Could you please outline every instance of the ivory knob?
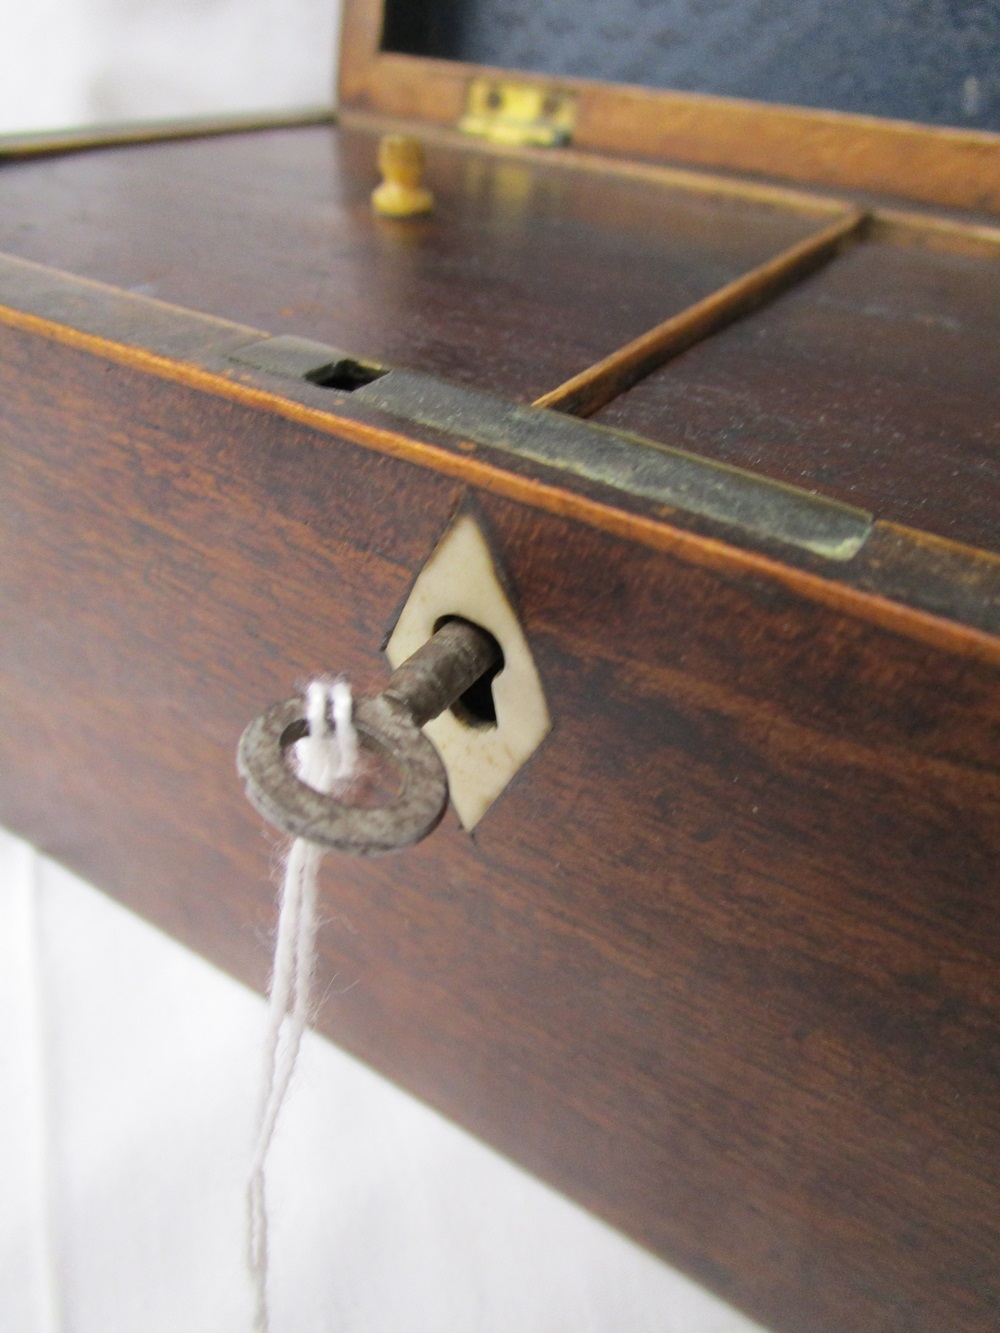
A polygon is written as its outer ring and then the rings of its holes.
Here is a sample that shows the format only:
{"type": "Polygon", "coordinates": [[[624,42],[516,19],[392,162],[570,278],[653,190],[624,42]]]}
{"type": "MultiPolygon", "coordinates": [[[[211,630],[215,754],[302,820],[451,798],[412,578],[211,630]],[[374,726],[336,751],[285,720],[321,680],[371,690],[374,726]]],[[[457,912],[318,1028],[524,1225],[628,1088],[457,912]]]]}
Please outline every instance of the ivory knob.
{"type": "Polygon", "coordinates": [[[372,195],[372,205],[376,213],[386,217],[403,218],[426,214],[432,210],[434,201],[431,191],[422,184],[424,157],[422,145],[416,138],[406,135],[386,135],[379,143],[378,164],[383,179],[372,195]]]}

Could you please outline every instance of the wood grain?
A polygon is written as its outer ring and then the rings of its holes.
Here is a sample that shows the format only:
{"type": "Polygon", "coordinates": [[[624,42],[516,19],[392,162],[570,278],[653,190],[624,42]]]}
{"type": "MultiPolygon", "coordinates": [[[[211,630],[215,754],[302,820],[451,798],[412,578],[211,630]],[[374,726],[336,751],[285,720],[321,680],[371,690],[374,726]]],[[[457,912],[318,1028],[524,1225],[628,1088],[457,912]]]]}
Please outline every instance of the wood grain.
{"type": "MultiPolygon", "coordinates": [[[[890,194],[868,190],[839,190],[819,184],[801,188],[768,177],[686,166],[565,145],[557,149],[493,142],[467,135],[453,127],[421,120],[419,130],[421,139],[509,160],[535,162],[610,177],[619,176],[669,188],[770,206],[819,217],[834,218],[853,207],[863,208],[870,217],[870,232],[894,244],[912,244],[988,258],[995,257],[1000,247],[1000,228],[991,212],[908,202],[890,194]]],[[[338,109],[339,124],[373,133],[413,133],[416,122],[353,106],[338,109]]]]}
{"type": "MultiPolygon", "coordinates": [[[[939,648],[990,663],[1000,663],[1000,556],[883,520],[873,524],[852,558],[831,560],[807,545],[767,537],[766,530],[710,518],[639,494],[626,483],[622,488],[521,454],[498,442],[482,448],[457,429],[434,429],[361,401],[365,394],[332,392],[300,377],[247,369],[246,348],[268,346],[263,332],[165,304],[7,256],[0,256],[0,324],[174,384],[208,393],[472,485],[478,489],[560,517],[567,517],[651,550],[665,552],[721,574],[753,572],[781,584],[797,595],[939,648]]],[[[334,357],[334,349],[311,342],[311,356],[334,357]]],[[[425,378],[426,388],[451,393],[454,386],[425,378]]],[[[628,437],[632,448],[650,448],[637,437],[628,437]]],[[[488,397],[493,414],[504,401],[488,397]]],[[[726,488],[725,470],[712,480],[726,488]]]]}
{"type": "Polygon", "coordinates": [[[560,386],[540,396],[533,405],[584,417],[590,416],[672,358],[763,305],[837,255],[849,243],[858,238],[867,221],[866,215],[854,210],[827,227],[630,342],[560,386]]]}
{"type": "Polygon", "coordinates": [[[276,333],[288,331],[342,347],[356,356],[427,371],[529,401],[621,345],[823,227],[824,219],[780,207],[537,164],[486,157],[470,149],[427,144],[427,178],[438,199],[430,219],[392,222],[371,215],[377,139],[372,132],[320,126],[185,142],[116,147],[55,160],[11,161],[4,166],[0,250],[276,333]]]}
{"type": "Polygon", "coordinates": [[[861,506],[884,518],[998,552],[1000,544],[1000,263],[991,259],[869,243],[854,248],[747,321],[694,348],[601,412],[596,419],[861,506]]]}
{"type": "MultiPolygon", "coordinates": [[[[764,104],[721,97],[524,74],[523,81],[573,90],[579,99],[574,144],[585,149],[772,176],[815,185],[866,190],[955,207],[1000,211],[1000,136],[986,132],[934,127],[835,112],[764,104]]],[[[469,79],[483,75],[502,76],[503,71],[467,64],[380,52],[382,0],[346,0],[339,81],[340,103],[407,119],[454,125],[463,114],[469,79]]]]}
{"type": "Polygon", "coordinates": [[[407,589],[460,501],[477,503],[508,571],[556,720],[551,737],[469,840],[452,820],[404,860],[326,865],[320,989],[339,978],[320,1022],[338,1041],[776,1329],[793,1333],[987,1333],[1000,1302],[996,1192],[1000,1148],[996,880],[1000,835],[1000,670],[803,599],[757,568],[717,570],[497,496],[273,415],[8,328],[1,333],[0,700],[0,819],[251,984],[263,985],[273,907],[269,841],[239,790],[232,758],[246,720],[310,671],[343,667],[361,686],[385,679],[377,647],[407,589]]]}
{"type": "Polygon", "coordinates": [[[665,164],[649,160],[574,148],[571,144],[558,146],[558,150],[528,145],[495,142],[465,133],[452,126],[430,122],[406,120],[351,106],[338,108],[337,121],[344,126],[378,134],[412,132],[419,127],[419,135],[426,142],[438,143],[486,156],[533,162],[550,169],[554,165],[609,177],[620,176],[658,186],[729,198],[808,214],[833,216],[844,212],[850,205],[846,197],[829,191],[802,189],[762,179],[665,164]]]}

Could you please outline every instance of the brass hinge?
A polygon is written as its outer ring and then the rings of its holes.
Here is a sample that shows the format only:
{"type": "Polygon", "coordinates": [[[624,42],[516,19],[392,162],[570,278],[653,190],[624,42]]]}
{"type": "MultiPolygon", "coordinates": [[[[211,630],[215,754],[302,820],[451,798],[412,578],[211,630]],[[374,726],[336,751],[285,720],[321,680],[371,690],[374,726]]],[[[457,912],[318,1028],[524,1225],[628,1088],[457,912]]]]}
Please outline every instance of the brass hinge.
{"type": "Polygon", "coordinates": [[[563,145],[570,141],[575,123],[577,97],[574,93],[536,83],[522,83],[480,76],[469,83],[465,111],[457,126],[464,133],[485,138],[494,143],[548,147],[563,145]]]}

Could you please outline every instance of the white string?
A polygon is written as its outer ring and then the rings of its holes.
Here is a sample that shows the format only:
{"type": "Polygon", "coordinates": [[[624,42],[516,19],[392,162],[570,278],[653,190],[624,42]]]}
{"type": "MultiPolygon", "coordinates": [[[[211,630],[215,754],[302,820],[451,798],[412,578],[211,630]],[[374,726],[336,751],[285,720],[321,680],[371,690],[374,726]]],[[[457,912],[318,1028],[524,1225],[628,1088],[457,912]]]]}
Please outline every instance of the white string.
{"type": "MultiPolygon", "coordinates": [[[[279,1114],[293,1074],[301,1042],[310,1017],[310,992],[315,963],[317,919],[317,873],[324,849],[303,838],[295,838],[289,848],[280,895],[276,944],[269,996],[255,1148],[252,1157],[247,1196],[248,1234],[248,1257],[255,1303],[253,1330],[257,1333],[268,1333],[269,1319],[267,1296],[268,1244],[264,1168],[279,1114]]],[[[345,681],[316,680],[309,685],[306,696],[308,735],[297,743],[295,757],[300,779],[320,792],[329,793],[337,783],[349,781],[356,771],[359,744],[353,723],[351,690],[345,681]]]]}

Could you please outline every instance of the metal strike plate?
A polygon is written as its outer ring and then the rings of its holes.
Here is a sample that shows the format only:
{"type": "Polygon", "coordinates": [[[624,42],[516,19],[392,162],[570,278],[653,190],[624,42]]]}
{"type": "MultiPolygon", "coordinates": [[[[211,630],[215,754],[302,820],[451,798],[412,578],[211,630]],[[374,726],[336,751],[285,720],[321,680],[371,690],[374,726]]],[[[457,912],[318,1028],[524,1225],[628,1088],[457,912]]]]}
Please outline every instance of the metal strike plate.
{"type": "Polygon", "coordinates": [[[406,420],[456,435],[677,509],[785,543],[835,561],[848,561],[858,553],[871,532],[873,517],[866,511],[653,441],[546,410],[526,406],[414,372],[394,370],[356,391],[352,401],[375,407],[406,420]]]}
{"type": "Polygon", "coordinates": [[[502,79],[480,77],[472,80],[468,88],[465,112],[457,124],[461,131],[499,144],[546,147],[565,145],[570,141],[575,126],[577,99],[576,93],[535,83],[523,83],[502,79]]]}
{"type": "Polygon", "coordinates": [[[637,435],[605,427],[552,410],[522,405],[489,393],[467,388],[423,373],[389,368],[304,339],[282,336],[253,343],[230,354],[229,360],[350,394],[352,402],[384,411],[400,419],[506,452],[668,507],[715,521],[768,540],[775,540],[833,561],[848,561],[858,554],[872,531],[874,517],[865,510],[637,435]]]}

